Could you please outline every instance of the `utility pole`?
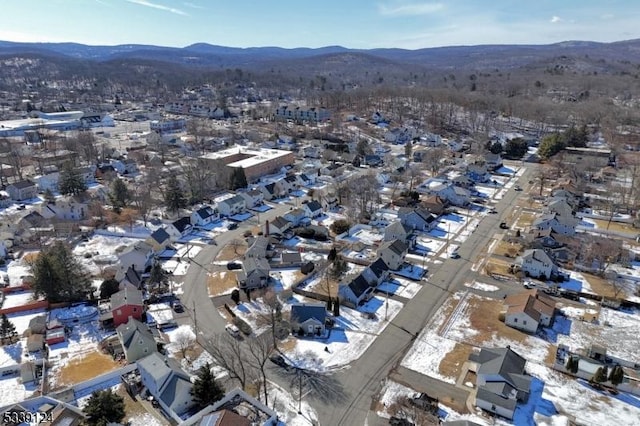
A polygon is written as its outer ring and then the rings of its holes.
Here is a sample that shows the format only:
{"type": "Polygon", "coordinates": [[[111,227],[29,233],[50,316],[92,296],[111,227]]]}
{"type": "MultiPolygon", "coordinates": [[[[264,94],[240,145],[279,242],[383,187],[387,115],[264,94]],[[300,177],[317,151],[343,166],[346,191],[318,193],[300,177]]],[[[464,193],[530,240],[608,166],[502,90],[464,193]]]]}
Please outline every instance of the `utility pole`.
{"type": "Polygon", "coordinates": [[[196,337],[197,337],[198,333],[198,329],[197,318],[196,312],[195,301],[192,302],[193,309],[193,313],[194,325],[196,337]]]}

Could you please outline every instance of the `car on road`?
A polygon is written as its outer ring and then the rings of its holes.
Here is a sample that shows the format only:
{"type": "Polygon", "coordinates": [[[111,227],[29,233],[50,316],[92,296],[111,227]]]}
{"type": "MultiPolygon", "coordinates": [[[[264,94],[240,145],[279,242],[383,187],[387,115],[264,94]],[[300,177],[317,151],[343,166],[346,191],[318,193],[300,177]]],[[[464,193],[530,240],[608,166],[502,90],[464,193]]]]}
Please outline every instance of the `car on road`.
{"type": "Polygon", "coordinates": [[[458,252],[456,251],[449,253],[449,258],[453,259],[457,259],[461,257],[460,256],[458,252]]]}
{"type": "Polygon", "coordinates": [[[523,287],[526,289],[532,289],[536,287],[535,283],[534,283],[531,281],[527,280],[523,282],[523,287]]]}
{"type": "Polygon", "coordinates": [[[272,363],[285,369],[285,370],[289,370],[291,366],[290,366],[282,355],[276,354],[278,355],[272,355],[269,359],[272,363]]]}
{"type": "Polygon", "coordinates": [[[232,230],[237,229],[239,225],[237,224],[239,223],[234,222],[232,223],[230,223],[227,228],[228,230],[232,230]]]}
{"type": "Polygon", "coordinates": [[[502,229],[509,229],[509,228],[505,222],[501,222],[499,226],[501,230],[502,229]]]}
{"type": "Polygon", "coordinates": [[[515,185],[514,188],[515,191],[522,191],[522,189],[519,185],[515,185]]]}
{"type": "Polygon", "coordinates": [[[184,312],[184,308],[180,301],[174,301],[172,304],[172,306],[173,310],[177,313],[182,313],[184,312]]]}
{"type": "Polygon", "coordinates": [[[240,263],[234,262],[228,262],[227,265],[226,264],[228,270],[237,270],[242,269],[242,265],[240,263]]]}
{"type": "Polygon", "coordinates": [[[491,209],[487,212],[491,214],[496,214],[497,212],[496,210],[492,208],[493,209],[491,209]]]}
{"type": "Polygon", "coordinates": [[[238,338],[240,335],[240,329],[236,326],[233,324],[228,324],[225,326],[225,330],[232,336],[236,338],[238,338]]]}

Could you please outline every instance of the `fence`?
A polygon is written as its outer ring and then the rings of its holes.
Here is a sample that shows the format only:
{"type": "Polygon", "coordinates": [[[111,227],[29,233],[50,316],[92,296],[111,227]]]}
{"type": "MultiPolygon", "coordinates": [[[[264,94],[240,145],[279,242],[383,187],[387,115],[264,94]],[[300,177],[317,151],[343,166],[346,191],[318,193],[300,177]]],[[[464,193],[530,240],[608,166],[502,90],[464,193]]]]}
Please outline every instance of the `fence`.
{"type": "Polygon", "coordinates": [[[46,309],[49,307],[49,303],[46,301],[37,301],[17,306],[0,309],[0,315],[5,314],[10,314],[14,313],[40,309],[46,309]]]}

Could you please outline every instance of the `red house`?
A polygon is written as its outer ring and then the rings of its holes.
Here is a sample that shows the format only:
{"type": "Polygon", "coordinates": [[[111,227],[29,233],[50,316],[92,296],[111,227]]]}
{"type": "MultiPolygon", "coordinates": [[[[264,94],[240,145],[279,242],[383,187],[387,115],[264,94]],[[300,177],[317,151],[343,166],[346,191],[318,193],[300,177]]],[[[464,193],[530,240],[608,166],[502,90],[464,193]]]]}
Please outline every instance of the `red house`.
{"type": "Polygon", "coordinates": [[[141,320],[144,305],[141,291],[132,286],[126,285],[124,289],[112,295],[110,299],[111,311],[113,318],[113,326],[116,327],[122,324],[127,323],[129,318],[132,317],[137,320],[141,320]]]}

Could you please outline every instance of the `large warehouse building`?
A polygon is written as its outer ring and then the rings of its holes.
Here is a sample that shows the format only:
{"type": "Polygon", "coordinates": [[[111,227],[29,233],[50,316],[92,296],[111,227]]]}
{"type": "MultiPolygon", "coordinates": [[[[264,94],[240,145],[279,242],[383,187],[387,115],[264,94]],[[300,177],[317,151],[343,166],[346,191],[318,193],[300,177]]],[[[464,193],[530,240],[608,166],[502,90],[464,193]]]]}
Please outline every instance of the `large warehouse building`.
{"type": "Polygon", "coordinates": [[[234,147],[226,150],[206,154],[201,157],[211,163],[212,168],[219,169],[224,167],[228,169],[239,168],[243,169],[248,182],[253,182],[266,175],[277,172],[283,167],[294,164],[295,157],[293,153],[289,151],[263,148],[254,149],[243,147],[234,147]]]}

